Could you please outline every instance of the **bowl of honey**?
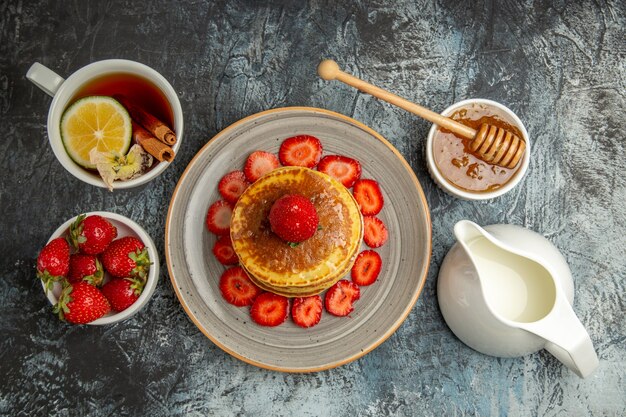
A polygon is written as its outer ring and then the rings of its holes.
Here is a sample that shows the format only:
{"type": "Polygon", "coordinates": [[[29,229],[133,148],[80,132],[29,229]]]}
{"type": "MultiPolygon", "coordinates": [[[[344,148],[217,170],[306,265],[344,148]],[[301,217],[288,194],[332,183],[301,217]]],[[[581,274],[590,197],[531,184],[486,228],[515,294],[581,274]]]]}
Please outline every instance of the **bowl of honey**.
{"type": "Polygon", "coordinates": [[[447,108],[441,114],[461,123],[476,129],[485,123],[507,130],[525,141],[526,149],[519,163],[511,168],[500,166],[486,162],[470,151],[469,145],[470,141],[436,125],[431,126],[427,140],[427,164],[430,175],[438,186],[449,194],[465,200],[486,200],[501,196],[515,187],[523,178],[528,168],[530,156],[530,145],[527,131],[519,118],[507,107],[494,101],[485,99],[469,99],[457,103],[447,108]]]}

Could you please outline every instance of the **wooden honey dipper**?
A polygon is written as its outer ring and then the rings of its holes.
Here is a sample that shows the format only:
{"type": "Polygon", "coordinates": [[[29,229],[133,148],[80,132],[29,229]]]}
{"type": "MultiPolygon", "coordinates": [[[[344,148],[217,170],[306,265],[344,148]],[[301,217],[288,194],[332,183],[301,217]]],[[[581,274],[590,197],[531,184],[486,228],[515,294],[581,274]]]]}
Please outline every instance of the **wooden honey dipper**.
{"type": "Polygon", "coordinates": [[[325,80],[337,80],[406,110],[463,137],[470,139],[469,150],[484,162],[508,168],[514,168],[522,158],[526,149],[526,142],[515,134],[497,126],[482,123],[478,131],[470,127],[418,105],[342,71],[336,62],[329,60],[323,60],[318,67],[318,75],[325,80]]]}

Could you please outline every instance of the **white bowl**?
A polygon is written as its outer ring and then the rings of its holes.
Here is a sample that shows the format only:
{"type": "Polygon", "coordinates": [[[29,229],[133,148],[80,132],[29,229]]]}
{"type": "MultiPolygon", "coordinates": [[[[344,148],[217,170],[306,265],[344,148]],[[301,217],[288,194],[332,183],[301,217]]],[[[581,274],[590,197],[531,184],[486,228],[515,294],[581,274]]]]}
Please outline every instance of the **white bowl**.
{"type": "Polygon", "coordinates": [[[433,142],[434,136],[439,127],[433,123],[428,135],[426,152],[428,172],[436,184],[450,195],[466,200],[486,200],[501,196],[515,187],[524,177],[528,168],[530,157],[530,144],[527,131],[519,118],[509,109],[505,106],[492,100],[482,99],[468,99],[454,104],[443,111],[441,114],[445,116],[451,116],[455,111],[464,107],[468,107],[473,104],[480,104],[490,107],[494,107],[502,111],[504,120],[519,129],[526,143],[526,148],[525,153],[521,160],[519,170],[515,174],[505,185],[500,188],[490,192],[473,192],[463,190],[455,186],[446,180],[441,173],[435,162],[433,152],[433,142]]]}
{"type": "MultiPolygon", "coordinates": [[[[117,239],[127,236],[133,236],[139,239],[143,242],[147,249],[151,264],[145,286],[139,298],[130,306],[126,309],[120,312],[111,311],[104,316],[87,324],[92,325],[103,325],[115,323],[128,319],[145,306],[155,290],[159,275],[159,258],[153,241],[143,228],[133,221],[128,218],[118,214],[107,212],[90,212],[85,215],[99,215],[110,221],[117,229],[117,239]]],[[[53,289],[47,292],[46,295],[51,304],[56,305],[61,292],[61,283],[54,283],[53,289]]],[[[53,234],[48,242],[56,238],[64,235],[78,216],[77,216],[63,223],[53,234]]],[[[109,275],[105,271],[105,282],[109,281],[109,275]]],[[[45,287],[42,282],[42,286],[45,292],[45,287]]]]}

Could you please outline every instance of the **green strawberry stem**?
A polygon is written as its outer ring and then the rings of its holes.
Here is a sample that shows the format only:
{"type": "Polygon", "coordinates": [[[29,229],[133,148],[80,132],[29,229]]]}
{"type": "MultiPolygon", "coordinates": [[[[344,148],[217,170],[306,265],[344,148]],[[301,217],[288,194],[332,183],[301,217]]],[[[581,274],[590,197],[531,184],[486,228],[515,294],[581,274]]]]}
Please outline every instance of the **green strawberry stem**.
{"type": "Polygon", "coordinates": [[[57,302],[53,308],[53,312],[59,316],[60,320],[65,321],[65,314],[69,313],[69,309],[66,305],[73,300],[71,294],[73,287],[65,278],[62,282],[62,291],[57,302]]]}
{"type": "Polygon", "coordinates": [[[45,270],[42,272],[37,272],[37,276],[44,284],[46,292],[51,291],[53,286],[55,282],[60,282],[65,279],[63,276],[58,276],[52,275],[47,271],[49,270],[45,270]]]}
{"type": "Polygon", "coordinates": [[[84,224],[83,226],[83,221],[86,217],[86,214],[80,214],[76,219],[70,226],[69,232],[68,241],[75,249],[79,249],[79,244],[85,242],[86,238],[81,235],[83,230],[84,224]]]}
{"type": "Polygon", "coordinates": [[[133,289],[135,295],[137,296],[141,295],[145,285],[145,280],[134,278],[123,278],[126,280],[130,282],[131,284],[131,289],[133,289]]]}
{"type": "Polygon", "coordinates": [[[129,258],[133,260],[137,266],[132,270],[132,274],[140,278],[145,282],[149,268],[152,263],[149,258],[149,257],[146,247],[141,250],[137,250],[134,252],[129,254],[129,258]]]}

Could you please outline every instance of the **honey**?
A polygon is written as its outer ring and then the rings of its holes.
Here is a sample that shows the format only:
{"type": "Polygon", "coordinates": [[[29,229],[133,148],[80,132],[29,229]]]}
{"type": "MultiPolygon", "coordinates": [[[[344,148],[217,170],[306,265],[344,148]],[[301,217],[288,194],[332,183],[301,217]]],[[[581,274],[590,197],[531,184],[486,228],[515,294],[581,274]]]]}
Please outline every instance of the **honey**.
{"type": "MultiPolygon", "coordinates": [[[[469,149],[470,139],[466,139],[440,127],[436,132],[433,139],[433,158],[438,169],[447,182],[462,190],[472,192],[489,192],[497,190],[513,179],[523,163],[519,163],[513,168],[506,168],[485,162],[473,154],[469,149]]],[[[485,123],[506,129],[522,138],[522,134],[519,129],[505,121],[506,115],[498,109],[482,104],[473,104],[454,112],[450,117],[454,120],[478,130],[481,125],[485,123]]]]}

